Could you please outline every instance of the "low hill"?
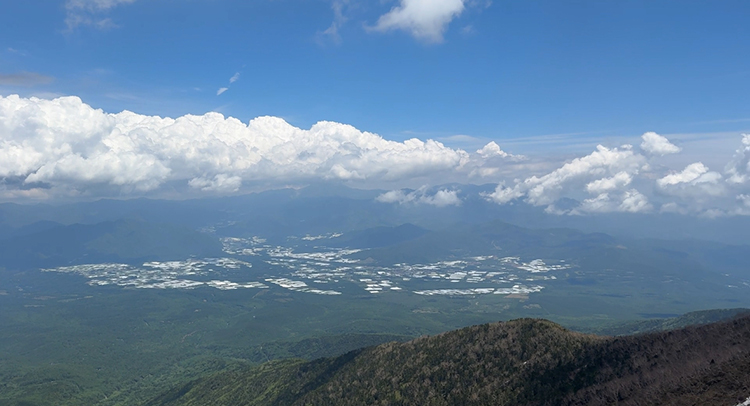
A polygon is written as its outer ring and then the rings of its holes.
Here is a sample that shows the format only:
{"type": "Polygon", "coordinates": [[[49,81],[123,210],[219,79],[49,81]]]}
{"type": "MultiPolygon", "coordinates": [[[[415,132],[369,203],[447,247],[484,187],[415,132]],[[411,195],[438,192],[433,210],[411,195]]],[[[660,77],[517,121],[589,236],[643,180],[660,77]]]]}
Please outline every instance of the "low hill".
{"type": "Polygon", "coordinates": [[[604,337],[571,332],[549,321],[528,319],[474,326],[430,337],[424,337],[405,343],[390,343],[310,362],[296,361],[272,362],[253,369],[236,370],[201,379],[166,393],[150,402],[149,406],[198,405],[569,405],[736,405],[750,396],[750,316],[741,316],[733,320],[677,330],[623,337],[604,337]]]}

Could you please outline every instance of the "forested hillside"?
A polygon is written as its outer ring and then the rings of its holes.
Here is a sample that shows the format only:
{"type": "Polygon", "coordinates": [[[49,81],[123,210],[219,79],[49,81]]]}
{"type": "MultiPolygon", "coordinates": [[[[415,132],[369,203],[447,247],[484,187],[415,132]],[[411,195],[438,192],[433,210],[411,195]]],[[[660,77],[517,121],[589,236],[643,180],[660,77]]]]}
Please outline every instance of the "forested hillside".
{"type": "Polygon", "coordinates": [[[735,405],[750,396],[750,316],[745,316],[729,321],[671,331],[615,338],[574,333],[548,321],[528,319],[474,326],[430,337],[424,337],[405,343],[389,343],[337,357],[308,362],[288,361],[266,364],[258,368],[221,373],[173,390],[152,401],[150,406],[196,405],[548,405],[735,405]]]}

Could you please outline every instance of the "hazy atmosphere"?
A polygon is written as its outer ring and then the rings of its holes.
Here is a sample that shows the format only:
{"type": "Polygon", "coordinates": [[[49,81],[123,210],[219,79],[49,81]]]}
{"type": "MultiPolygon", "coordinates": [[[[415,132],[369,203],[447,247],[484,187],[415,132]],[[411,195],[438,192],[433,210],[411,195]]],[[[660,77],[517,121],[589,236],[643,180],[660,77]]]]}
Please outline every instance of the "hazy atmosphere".
{"type": "Polygon", "coordinates": [[[750,397],[750,1],[626,0],[38,0],[0,4],[0,406],[67,406],[522,405],[749,405],[750,397]]]}
{"type": "MultiPolygon", "coordinates": [[[[404,1],[398,4],[354,1],[280,1],[276,2],[204,1],[69,0],[44,2],[44,7],[23,2],[4,6],[0,68],[0,174],[4,201],[145,197],[179,198],[222,195],[335,181],[357,188],[416,189],[448,183],[497,184],[496,191],[484,197],[501,205],[520,200],[562,215],[598,212],[689,213],[712,217],[750,214],[749,158],[748,77],[748,28],[741,18],[748,5],[740,1],[709,5],[666,1],[599,4],[543,2],[404,1]],[[562,197],[579,200],[580,206],[562,209],[553,203],[562,197]]],[[[462,203],[454,187],[435,197],[392,191],[380,200],[445,205],[462,203]]]]}

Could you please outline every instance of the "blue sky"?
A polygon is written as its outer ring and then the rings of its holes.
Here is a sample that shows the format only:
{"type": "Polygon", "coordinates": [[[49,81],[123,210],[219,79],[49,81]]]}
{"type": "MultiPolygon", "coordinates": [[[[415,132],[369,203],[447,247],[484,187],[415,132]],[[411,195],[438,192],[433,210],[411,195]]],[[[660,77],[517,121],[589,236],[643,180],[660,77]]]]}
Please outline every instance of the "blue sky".
{"type": "Polygon", "coordinates": [[[394,139],[440,137],[460,134],[493,139],[575,133],[586,135],[635,135],[648,131],[667,132],[742,131],[750,127],[750,24],[749,1],[521,1],[467,2],[462,13],[446,23],[442,42],[415,38],[409,30],[377,31],[368,30],[398,2],[352,1],[341,3],[345,21],[338,24],[338,40],[323,33],[336,19],[331,1],[139,0],[92,12],[79,12],[94,21],[109,19],[104,29],[91,25],[66,26],[70,13],[64,0],[41,0],[32,2],[6,2],[0,17],[0,74],[31,72],[54,78],[53,82],[24,87],[5,84],[1,93],[79,95],[85,102],[113,113],[125,109],[141,113],[173,116],[218,111],[245,121],[260,115],[279,116],[304,129],[321,120],[338,121],[394,139]],[[229,87],[229,78],[239,71],[241,77],[229,87]],[[230,89],[217,97],[220,87],[230,89]]]}
{"type": "Polygon", "coordinates": [[[621,211],[651,213],[668,211],[709,216],[750,215],[750,134],[750,76],[750,1],[676,1],[304,0],[42,0],[3,3],[0,29],[0,200],[155,196],[184,197],[236,193],[322,181],[393,190],[386,201],[461,204],[457,190],[443,190],[439,196],[423,195],[426,187],[448,182],[498,184],[494,193],[484,197],[503,205],[519,200],[557,212],[556,199],[572,198],[582,202],[574,214],[621,211]],[[420,195],[397,191],[403,187],[418,188],[420,195]]]}

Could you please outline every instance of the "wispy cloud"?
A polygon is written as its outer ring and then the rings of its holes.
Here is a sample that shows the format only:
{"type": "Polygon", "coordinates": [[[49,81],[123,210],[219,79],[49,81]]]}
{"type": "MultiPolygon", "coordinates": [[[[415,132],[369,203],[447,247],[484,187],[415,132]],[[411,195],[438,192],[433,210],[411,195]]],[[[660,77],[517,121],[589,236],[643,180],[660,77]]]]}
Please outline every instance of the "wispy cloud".
{"type": "Polygon", "coordinates": [[[106,97],[113,100],[124,101],[142,101],[143,98],[134,94],[125,92],[110,92],[103,95],[106,97]]]}
{"type": "Polygon", "coordinates": [[[709,124],[707,125],[718,124],[726,124],[741,123],[750,122],[750,118],[736,118],[734,119],[721,119],[704,121],[700,121],[689,123],[687,124],[696,125],[704,125],[709,124]]]}
{"type": "Polygon", "coordinates": [[[460,134],[452,135],[438,138],[439,140],[449,142],[473,144],[479,143],[485,141],[484,139],[468,135],[460,134]]]}
{"type": "Polygon", "coordinates": [[[424,135],[413,135],[420,138],[426,137],[429,138],[433,138],[454,148],[460,148],[466,150],[475,150],[485,146],[491,141],[490,139],[461,134],[446,136],[438,136],[436,137],[432,134],[428,134],[424,135]]]}
{"type": "Polygon", "coordinates": [[[0,85],[13,86],[20,86],[27,87],[39,85],[48,84],[55,80],[53,77],[33,72],[17,72],[19,73],[4,74],[0,72],[0,85]]]}
{"type": "Polygon", "coordinates": [[[319,45],[324,45],[329,41],[339,45],[342,41],[340,33],[341,27],[346,23],[348,19],[345,14],[345,9],[349,4],[349,0],[333,0],[331,7],[334,13],[334,17],[332,23],[326,30],[317,32],[316,39],[319,45]]]}
{"type": "MultiPolygon", "coordinates": [[[[229,83],[230,85],[238,81],[240,78],[240,72],[236,72],[231,78],[230,76],[229,83]]],[[[230,89],[230,86],[226,86],[228,87],[220,87],[217,91],[216,95],[218,96],[224,93],[230,89]]]]}
{"type": "Polygon", "coordinates": [[[473,25],[470,24],[465,26],[461,29],[461,34],[465,36],[470,36],[476,34],[476,30],[473,25]]]}
{"type": "Polygon", "coordinates": [[[67,12],[65,22],[69,30],[73,30],[79,26],[85,25],[94,27],[100,29],[110,29],[118,26],[111,18],[104,16],[108,11],[120,5],[133,3],[137,0],[67,0],[65,7],[67,12]]]}
{"type": "Polygon", "coordinates": [[[7,47],[7,52],[13,54],[23,56],[28,56],[28,52],[23,50],[16,49],[11,47],[7,47]]]}

